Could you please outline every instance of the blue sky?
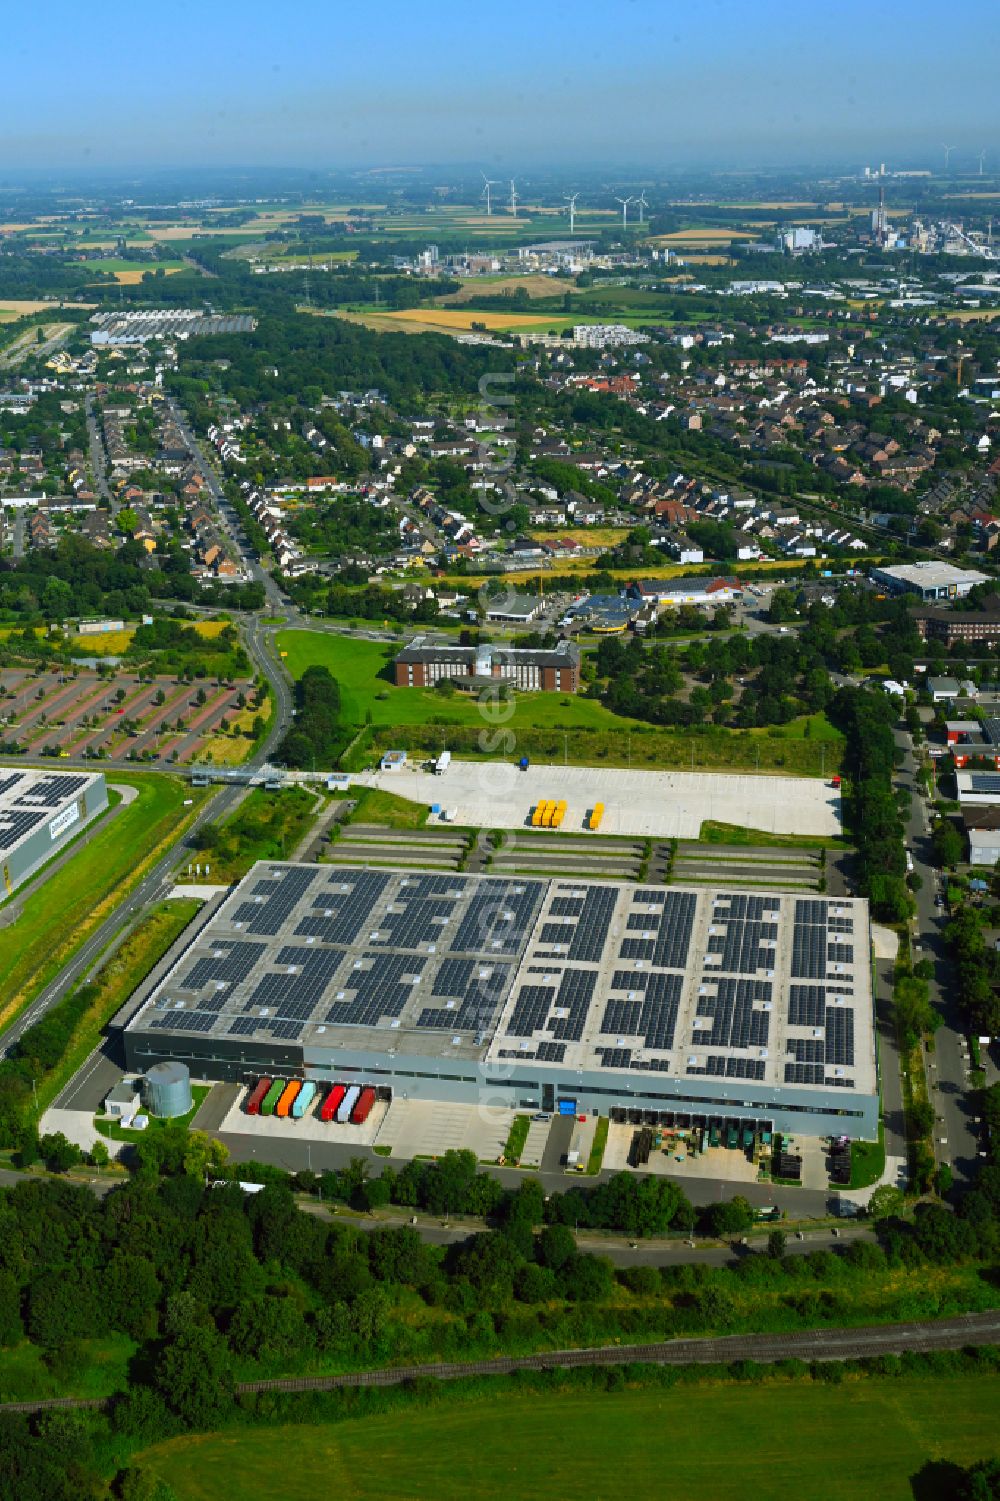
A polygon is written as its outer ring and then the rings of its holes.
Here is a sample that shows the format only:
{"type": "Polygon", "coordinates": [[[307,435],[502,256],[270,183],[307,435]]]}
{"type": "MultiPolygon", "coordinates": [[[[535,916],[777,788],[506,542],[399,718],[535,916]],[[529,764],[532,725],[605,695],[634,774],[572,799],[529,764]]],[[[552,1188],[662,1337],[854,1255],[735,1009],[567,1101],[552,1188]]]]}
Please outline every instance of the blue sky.
{"type": "Polygon", "coordinates": [[[985,146],[999,159],[1000,6],[993,0],[965,0],[950,6],[925,0],[846,0],[821,7],[803,0],[512,0],[434,5],[388,0],[171,0],[157,5],[150,0],[38,0],[3,8],[4,79],[0,100],[0,168],[228,165],[349,166],[461,162],[512,170],[541,165],[630,164],[662,171],[706,165],[798,164],[889,159],[938,165],[944,140],[972,156],[985,146]]]}

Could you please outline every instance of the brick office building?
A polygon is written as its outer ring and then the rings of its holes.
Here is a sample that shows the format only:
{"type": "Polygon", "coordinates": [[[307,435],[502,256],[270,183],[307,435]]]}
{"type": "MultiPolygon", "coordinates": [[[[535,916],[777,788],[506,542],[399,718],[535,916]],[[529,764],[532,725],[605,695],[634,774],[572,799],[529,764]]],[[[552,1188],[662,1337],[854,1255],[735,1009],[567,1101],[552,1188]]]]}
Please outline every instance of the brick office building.
{"type": "Polygon", "coordinates": [[[577,692],[580,681],[580,658],[578,649],[569,641],[561,641],[552,649],[520,649],[493,645],[463,646],[418,636],[394,658],[395,683],[401,687],[430,687],[443,678],[450,678],[460,687],[472,688],[487,682],[503,681],[522,691],[577,692]]]}

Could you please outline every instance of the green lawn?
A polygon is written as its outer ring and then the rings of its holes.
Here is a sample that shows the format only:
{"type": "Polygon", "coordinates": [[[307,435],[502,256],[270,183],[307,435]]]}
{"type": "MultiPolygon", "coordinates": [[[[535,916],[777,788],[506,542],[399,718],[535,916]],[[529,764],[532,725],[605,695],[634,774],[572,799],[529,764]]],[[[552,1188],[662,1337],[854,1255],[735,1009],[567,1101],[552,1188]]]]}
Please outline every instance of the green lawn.
{"type": "Polygon", "coordinates": [[[25,1340],[15,1346],[0,1350],[0,1402],[21,1401],[63,1396],[86,1398],[102,1398],[127,1389],[129,1362],[136,1353],[137,1345],[125,1335],[111,1334],[100,1338],[82,1341],[67,1352],[67,1359],[50,1368],[43,1359],[41,1348],[25,1340]]]}
{"type": "Polygon", "coordinates": [[[46,1109],[96,1046],[105,1025],[174,942],[201,907],[201,902],[194,899],[169,899],[149,911],[128,937],[106,962],[96,978],[97,996],[78,1025],[61,1062],[39,1081],[37,1095],[39,1111],[46,1109]]]}
{"type": "Polygon", "coordinates": [[[212,884],[226,883],[240,878],[260,859],[289,859],[312,825],[317,794],[305,788],[292,786],[276,791],[254,788],[234,814],[221,825],[211,826],[210,837],[216,842],[190,854],[188,864],[208,865],[208,874],[200,878],[192,873],[190,879],[196,882],[201,879],[212,884]]]}
{"type": "Polygon", "coordinates": [[[311,1501],[331,1489],[350,1501],[382,1501],[388,1497],[522,1501],[577,1495],[608,1501],[675,1498],[679,1501],[739,1501],[790,1497],[816,1501],[913,1501],[910,1480],[930,1459],[968,1463],[995,1453],[996,1379],[983,1375],[822,1384],[712,1385],[603,1393],[498,1392],[385,1415],[327,1424],[251,1429],[173,1439],[145,1451],[138,1459],[174,1488],[180,1501],[215,1501],[277,1489],[284,1501],[311,1501]]]}
{"type": "Polygon", "coordinates": [[[613,714],[598,701],[578,695],[547,693],[516,694],[512,708],[501,705],[486,714],[477,700],[460,693],[445,696],[432,689],[399,688],[377,675],[399,650],[394,645],[291,629],[276,636],[288,669],[295,679],[310,665],[325,665],[340,684],[343,720],[346,725],[362,726],[370,713],[375,732],[372,753],[393,747],[429,754],[442,750],[445,739],[456,755],[466,759],[489,755],[509,759],[523,755],[542,762],[662,769],[776,771],[799,775],[832,775],[839,767],[843,741],[803,735],[790,726],[782,737],[718,729],[705,734],[656,727],[613,714]],[[502,731],[513,732],[516,748],[512,751],[502,731]]]}
{"type": "Polygon", "coordinates": [[[385,825],[398,829],[413,829],[425,826],[431,809],[428,805],[421,804],[384,790],[372,788],[362,788],[357,794],[355,807],[348,819],[348,825],[353,823],[385,825]]]}
{"type": "MultiPolygon", "coordinates": [[[[701,825],[698,842],[715,845],[782,848],[837,848],[845,843],[842,836],[821,836],[786,834],[777,834],[706,819],[701,825]]],[[[682,841],[686,847],[691,841],[682,841]]]]}
{"type": "Polygon", "coordinates": [[[402,647],[316,632],[290,630],[277,633],[278,650],[286,654],[285,665],[296,680],[309,665],[325,665],[340,684],[343,721],[362,726],[369,710],[375,727],[423,726],[432,720],[493,730],[500,724],[514,728],[626,729],[635,723],[611,713],[596,701],[573,695],[540,693],[518,695],[511,719],[484,718],[477,699],[460,693],[445,696],[432,689],[399,688],[377,675],[402,647]]]}
{"type": "Polygon", "coordinates": [[[146,775],[107,768],[108,783],[135,786],[137,798],[112,814],[105,814],[93,837],[66,863],[22,897],[12,897],[22,908],[19,918],[0,932],[0,1029],[57,973],[91,932],[135,886],[158,854],[180,836],[206,794],[168,775],[146,775]]]}
{"type": "Polygon", "coordinates": [[[886,1158],[884,1139],[884,1126],[880,1121],[878,1142],[851,1141],[851,1174],[850,1189],[859,1189],[871,1186],[878,1182],[885,1170],[886,1158]]]}
{"type": "Polygon", "coordinates": [[[212,1085],[192,1085],[192,1107],[188,1112],[181,1116],[171,1118],[149,1117],[149,1125],[141,1131],[124,1127],[118,1121],[100,1117],[94,1118],[94,1128],[101,1136],[118,1141],[136,1142],[143,1139],[149,1131],[163,1130],[168,1128],[187,1129],[211,1090],[212,1085]]]}

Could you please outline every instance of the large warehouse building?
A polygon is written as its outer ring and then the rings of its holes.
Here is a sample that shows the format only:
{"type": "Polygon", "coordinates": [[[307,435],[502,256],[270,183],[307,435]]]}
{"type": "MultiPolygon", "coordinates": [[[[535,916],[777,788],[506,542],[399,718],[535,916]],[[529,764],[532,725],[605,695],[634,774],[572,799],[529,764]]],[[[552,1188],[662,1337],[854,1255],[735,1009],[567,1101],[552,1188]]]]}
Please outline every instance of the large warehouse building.
{"type": "Polygon", "coordinates": [[[130,1019],[123,1034],[127,1067],[140,1072],[165,1059],[183,1060],[198,1077],[238,1080],[277,1071],[319,1080],[356,1078],[409,1098],[607,1113],[615,1105],[772,1122],[776,1130],[875,1139],[878,1119],[867,903],[860,900],[640,886],[604,881],[530,879],[265,863],[254,867],[130,1019]]]}
{"type": "Polygon", "coordinates": [[[108,806],[104,774],[53,773],[0,768],[0,875],[2,879],[0,902],[29,876],[43,865],[93,817],[108,806]]]}

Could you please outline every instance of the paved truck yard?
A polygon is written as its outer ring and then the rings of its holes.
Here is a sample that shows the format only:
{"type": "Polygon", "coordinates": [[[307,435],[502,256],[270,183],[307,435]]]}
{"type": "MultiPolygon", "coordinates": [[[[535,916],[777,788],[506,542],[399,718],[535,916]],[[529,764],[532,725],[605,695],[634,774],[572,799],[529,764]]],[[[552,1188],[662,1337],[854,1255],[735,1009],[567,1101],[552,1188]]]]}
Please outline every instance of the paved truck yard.
{"type": "Polygon", "coordinates": [[[604,805],[601,833],[643,837],[696,839],[705,820],[757,828],[768,833],[792,833],[830,837],[842,833],[840,790],[817,778],[583,768],[575,766],[531,766],[523,772],[511,763],[453,761],[443,775],[408,768],[371,773],[372,784],[403,797],[453,810],[456,824],[521,829],[530,821],[530,812],[543,798],[565,799],[568,805],[562,832],[584,831],[590,812],[598,802],[604,805]]]}

